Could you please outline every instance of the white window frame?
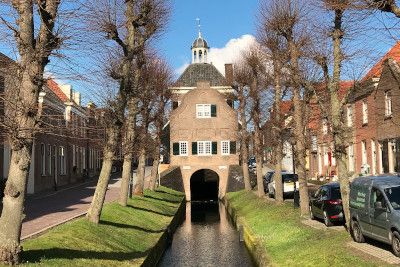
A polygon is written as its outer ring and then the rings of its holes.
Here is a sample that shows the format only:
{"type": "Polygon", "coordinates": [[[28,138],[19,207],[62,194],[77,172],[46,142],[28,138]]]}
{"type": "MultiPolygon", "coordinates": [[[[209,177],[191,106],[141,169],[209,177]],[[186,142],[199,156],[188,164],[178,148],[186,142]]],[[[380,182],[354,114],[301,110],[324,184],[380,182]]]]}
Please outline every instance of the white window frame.
{"type": "Polygon", "coordinates": [[[196,104],[196,118],[211,118],[211,104],[196,104]]]}
{"type": "Polygon", "coordinates": [[[362,156],[361,154],[362,158],[361,158],[362,160],[362,165],[367,164],[367,144],[366,140],[365,140],[361,142],[361,148],[362,156]]]}
{"type": "Polygon", "coordinates": [[[392,98],[391,93],[390,91],[386,91],[385,94],[385,116],[388,117],[392,116],[392,98]]]}
{"type": "Polygon", "coordinates": [[[230,155],[230,141],[221,141],[221,155],[230,155]]]}
{"type": "Polygon", "coordinates": [[[363,121],[362,119],[363,124],[367,124],[368,122],[368,104],[366,100],[362,101],[362,113],[363,121]]]}
{"type": "Polygon", "coordinates": [[[212,154],[212,142],[210,141],[198,141],[197,144],[197,151],[199,156],[211,156],[212,154]]]}
{"type": "Polygon", "coordinates": [[[347,105],[347,125],[348,127],[352,127],[353,125],[353,108],[350,104],[348,107],[347,105]]]}
{"type": "Polygon", "coordinates": [[[59,152],[60,168],[60,175],[66,175],[66,163],[65,152],[65,148],[62,146],[60,146],[59,148],[59,152]]]}
{"type": "Polygon", "coordinates": [[[188,142],[186,141],[179,141],[179,155],[182,156],[188,156],[188,142]]]}

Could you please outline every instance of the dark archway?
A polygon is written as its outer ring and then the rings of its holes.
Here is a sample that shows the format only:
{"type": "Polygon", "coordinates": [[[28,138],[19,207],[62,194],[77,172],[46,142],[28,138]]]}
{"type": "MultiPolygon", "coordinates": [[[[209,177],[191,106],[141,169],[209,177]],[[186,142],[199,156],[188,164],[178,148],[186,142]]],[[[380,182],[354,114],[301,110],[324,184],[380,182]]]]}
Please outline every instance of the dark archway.
{"type": "Polygon", "coordinates": [[[211,170],[207,169],[202,169],[197,171],[192,174],[190,182],[191,198],[192,201],[201,201],[218,200],[219,182],[219,177],[217,173],[211,170]]]}

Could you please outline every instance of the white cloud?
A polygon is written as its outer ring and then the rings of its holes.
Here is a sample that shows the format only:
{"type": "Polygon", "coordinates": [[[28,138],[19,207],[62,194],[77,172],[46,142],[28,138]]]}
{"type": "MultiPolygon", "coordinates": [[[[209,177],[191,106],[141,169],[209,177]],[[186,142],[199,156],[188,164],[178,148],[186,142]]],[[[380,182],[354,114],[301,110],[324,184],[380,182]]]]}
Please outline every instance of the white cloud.
{"type": "Polygon", "coordinates": [[[229,40],[227,44],[222,48],[210,48],[209,55],[209,62],[213,64],[224,76],[225,72],[225,68],[224,65],[228,63],[234,63],[239,60],[242,54],[242,51],[254,44],[256,41],[255,37],[251,35],[244,35],[238,38],[229,40]]]}
{"type": "MultiPolygon", "coordinates": [[[[242,51],[254,44],[256,40],[254,36],[249,34],[247,34],[238,38],[230,39],[224,47],[220,48],[211,47],[209,51],[208,62],[213,64],[224,76],[225,74],[225,66],[223,65],[230,63],[234,63],[240,59],[242,51]]],[[[175,72],[178,76],[182,74],[189,64],[190,63],[186,63],[182,65],[182,66],[175,70],[175,72]]]]}

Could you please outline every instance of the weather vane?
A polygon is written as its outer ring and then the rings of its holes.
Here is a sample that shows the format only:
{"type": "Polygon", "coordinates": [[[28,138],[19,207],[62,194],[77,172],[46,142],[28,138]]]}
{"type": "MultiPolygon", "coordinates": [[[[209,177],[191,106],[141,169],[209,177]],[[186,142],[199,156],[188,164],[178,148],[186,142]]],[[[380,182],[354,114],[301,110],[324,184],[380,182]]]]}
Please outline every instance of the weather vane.
{"type": "Polygon", "coordinates": [[[201,29],[200,18],[196,18],[196,19],[198,26],[199,37],[201,37],[201,29]]]}

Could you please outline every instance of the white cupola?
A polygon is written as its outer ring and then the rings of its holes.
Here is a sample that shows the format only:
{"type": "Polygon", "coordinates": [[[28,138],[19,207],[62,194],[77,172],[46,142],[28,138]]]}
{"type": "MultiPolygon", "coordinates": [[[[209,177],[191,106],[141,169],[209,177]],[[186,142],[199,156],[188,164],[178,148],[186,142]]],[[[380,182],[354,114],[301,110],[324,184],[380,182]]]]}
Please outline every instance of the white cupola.
{"type": "Polygon", "coordinates": [[[192,56],[192,63],[208,63],[208,57],[209,47],[207,42],[202,36],[201,32],[200,23],[199,25],[198,38],[194,40],[192,47],[191,46],[192,56]]]}

